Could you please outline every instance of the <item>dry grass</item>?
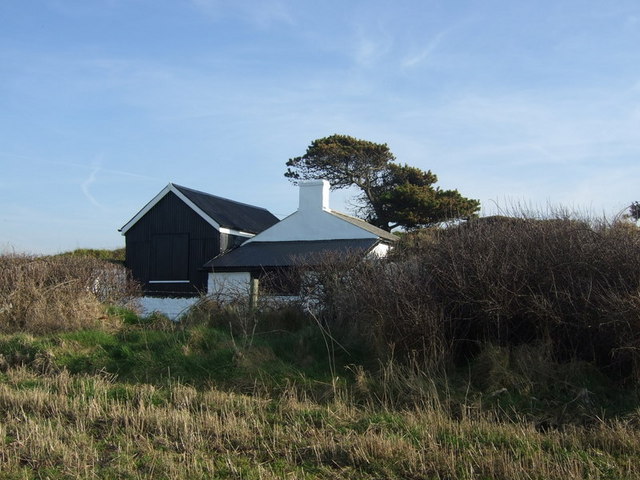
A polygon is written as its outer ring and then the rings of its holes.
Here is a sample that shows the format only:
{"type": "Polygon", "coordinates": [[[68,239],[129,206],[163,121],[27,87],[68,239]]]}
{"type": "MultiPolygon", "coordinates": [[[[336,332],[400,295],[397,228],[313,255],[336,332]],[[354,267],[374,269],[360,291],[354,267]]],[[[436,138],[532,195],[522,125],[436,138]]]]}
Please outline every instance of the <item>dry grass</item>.
{"type": "Polygon", "coordinates": [[[0,255],[0,332],[28,332],[36,334],[101,327],[108,318],[104,313],[103,302],[122,302],[131,297],[134,288],[130,281],[124,267],[95,258],[72,256],[40,257],[25,255],[0,255]]]}
{"type": "Polygon", "coordinates": [[[435,401],[404,409],[355,405],[347,391],[338,392],[333,401],[320,406],[292,389],[275,398],[226,393],[213,388],[198,390],[177,383],[166,388],[120,384],[108,376],[39,375],[22,368],[8,370],[0,387],[0,470],[4,478],[333,478],[552,479],[631,479],[640,477],[640,433],[630,420],[541,432],[526,422],[497,423],[487,414],[465,414],[455,420],[435,401]]]}
{"type": "Polygon", "coordinates": [[[244,318],[242,311],[224,311],[202,304],[180,330],[151,324],[130,325],[111,337],[99,331],[81,332],[96,351],[66,353],[79,361],[117,360],[112,369],[124,374],[129,361],[144,367],[153,383],[126,383],[109,374],[72,375],[50,354],[74,334],[46,337],[37,349],[31,334],[102,327],[103,301],[120,301],[127,296],[122,268],[95,259],[0,256],[0,330],[23,333],[7,340],[0,376],[0,479],[142,478],[477,479],[640,479],[640,408],[624,408],[625,414],[605,421],[595,410],[606,403],[580,383],[582,364],[638,374],[640,238],[636,229],[567,221],[545,222],[525,220],[482,223],[432,234],[389,262],[330,263],[304,278],[312,282],[308,306],[323,307],[325,317],[312,325],[322,329],[323,337],[304,337],[310,327],[296,310],[244,318]],[[276,334],[284,332],[300,332],[299,345],[280,341],[280,348],[299,366],[310,347],[319,347],[331,364],[332,382],[314,382],[286,368],[288,386],[260,383],[271,374],[257,367],[275,359],[276,334]],[[389,361],[377,370],[352,366],[353,383],[336,376],[346,374],[336,368],[334,334],[349,350],[352,339],[367,340],[381,358],[403,355],[403,363],[389,361]],[[215,387],[214,365],[246,372],[242,390],[253,395],[226,392],[215,387]],[[467,391],[448,381],[442,365],[463,352],[470,359],[467,391]],[[206,379],[188,386],[152,369],[162,358],[176,372],[179,358],[186,374],[203,370],[206,379]],[[219,333],[204,325],[230,325],[235,354],[207,360],[206,354],[220,350],[219,333]],[[556,395],[558,402],[542,405],[554,419],[521,414],[517,401],[541,402],[542,394],[556,395]],[[506,392],[513,410],[505,416],[499,392],[506,392]],[[589,421],[566,419],[573,408],[589,421]],[[557,393],[567,388],[568,399],[557,393]],[[441,372],[430,376],[424,369],[441,372]]]}

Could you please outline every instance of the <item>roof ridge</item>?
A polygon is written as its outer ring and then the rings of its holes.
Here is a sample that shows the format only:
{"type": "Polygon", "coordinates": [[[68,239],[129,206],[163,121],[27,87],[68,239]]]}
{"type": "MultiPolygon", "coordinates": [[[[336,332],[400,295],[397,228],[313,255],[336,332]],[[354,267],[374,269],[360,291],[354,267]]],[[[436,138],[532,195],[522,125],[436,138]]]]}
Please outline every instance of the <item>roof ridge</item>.
{"type": "MultiPolygon", "coordinates": [[[[394,234],[372,224],[363,219],[335,210],[330,210],[327,212],[338,217],[347,217],[342,220],[349,221],[354,221],[360,224],[366,224],[368,231],[369,231],[389,240],[397,240],[397,238],[394,234]]],[[[353,224],[353,222],[349,222],[353,224]]]]}
{"type": "MultiPolygon", "coordinates": [[[[337,210],[331,209],[330,208],[330,213],[334,213],[357,220],[369,223],[362,219],[353,215],[348,214],[337,210]]],[[[369,224],[373,226],[375,225],[369,224]]]]}
{"type": "Polygon", "coordinates": [[[339,242],[343,241],[348,242],[364,240],[366,241],[373,240],[380,240],[373,238],[367,238],[356,237],[352,238],[336,238],[338,239],[330,238],[326,239],[304,240],[276,240],[262,241],[258,240],[244,243],[237,248],[247,245],[256,244],[265,244],[272,243],[276,244],[291,243],[309,243],[332,242],[339,242]]]}
{"type": "Polygon", "coordinates": [[[187,190],[194,193],[204,195],[218,199],[244,206],[266,211],[270,213],[267,208],[254,205],[223,197],[206,192],[187,187],[170,182],[171,185],[180,190],[181,189],[187,190]]]}

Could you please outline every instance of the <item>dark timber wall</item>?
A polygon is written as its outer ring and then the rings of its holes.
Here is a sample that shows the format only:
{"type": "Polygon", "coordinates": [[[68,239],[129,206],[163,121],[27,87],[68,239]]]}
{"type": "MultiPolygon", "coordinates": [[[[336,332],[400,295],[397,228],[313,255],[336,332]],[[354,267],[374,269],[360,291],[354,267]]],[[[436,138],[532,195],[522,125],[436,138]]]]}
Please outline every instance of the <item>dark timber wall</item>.
{"type": "Polygon", "coordinates": [[[201,270],[204,263],[219,254],[221,250],[229,248],[240,240],[234,236],[222,235],[174,194],[170,192],[126,232],[126,265],[132,272],[135,279],[141,283],[146,294],[162,296],[169,295],[193,295],[206,291],[207,273],[201,270]]]}

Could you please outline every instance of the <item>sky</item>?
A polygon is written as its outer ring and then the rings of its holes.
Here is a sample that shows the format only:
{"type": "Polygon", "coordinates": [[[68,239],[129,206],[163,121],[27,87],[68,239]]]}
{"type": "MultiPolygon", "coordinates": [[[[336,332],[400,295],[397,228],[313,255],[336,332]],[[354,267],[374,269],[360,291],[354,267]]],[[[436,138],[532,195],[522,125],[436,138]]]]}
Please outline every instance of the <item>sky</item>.
{"type": "MultiPolygon", "coordinates": [[[[287,159],[303,155],[311,141],[337,133],[388,145],[398,161],[436,173],[441,188],[456,188],[465,196],[481,200],[483,216],[504,212],[516,206],[538,211],[554,207],[612,217],[640,198],[640,4],[637,0],[539,0],[533,3],[504,0],[323,0],[7,0],[0,3],[0,250],[45,254],[81,248],[117,248],[125,245],[119,229],[170,182],[266,208],[281,218],[297,209],[298,190],[283,176],[287,159]]],[[[330,206],[348,213],[352,191],[333,191],[330,206]]]]}

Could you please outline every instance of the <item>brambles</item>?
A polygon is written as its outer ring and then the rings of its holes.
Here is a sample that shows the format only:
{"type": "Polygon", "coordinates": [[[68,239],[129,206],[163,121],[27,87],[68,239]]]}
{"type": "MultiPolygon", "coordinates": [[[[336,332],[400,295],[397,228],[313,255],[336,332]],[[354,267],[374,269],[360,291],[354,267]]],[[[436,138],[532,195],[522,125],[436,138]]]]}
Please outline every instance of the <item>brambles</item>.
{"type": "Polygon", "coordinates": [[[542,345],[554,361],[582,360],[593,363],[616,379],[640,379],[640,229],[625,223],[593,224],[584,220],[493,217],[469,222],[456,227],[406,235],[390,260],[344,264],[328,262],[317,273],[321,295],[320,302],[327,322],[350,338],[356,336],[365,340],[383,357],[393,354],[396,358],[417,355],[431,365],[444,365],[474,357],[485,344],[513,347],[524,344],[542,345]]]}

